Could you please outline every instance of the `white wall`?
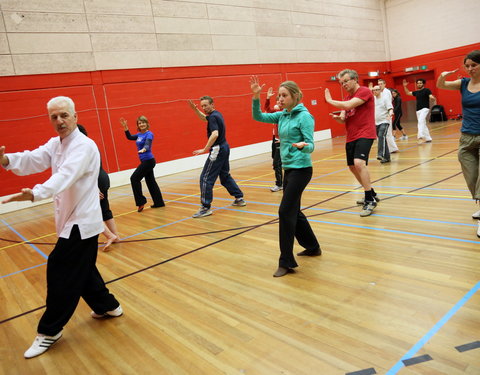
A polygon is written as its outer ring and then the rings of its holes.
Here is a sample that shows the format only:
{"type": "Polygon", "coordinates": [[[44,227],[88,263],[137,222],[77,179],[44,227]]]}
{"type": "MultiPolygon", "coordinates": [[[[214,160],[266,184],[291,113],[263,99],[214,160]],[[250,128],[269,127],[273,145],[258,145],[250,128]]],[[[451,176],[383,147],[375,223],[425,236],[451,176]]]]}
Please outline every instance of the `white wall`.
{"type": "Polygon", "coordinates": [[[0,0],[0,76],[134,68],[239,64],[319,62],[382,61],[386,60],[382,16],[382,0],[134,0],[0,0]]]}
{"type": "Polygon", "coordinates": [[[385,0],[388,40],[390,51],[390,60],[394,60],[448,49],[480,42],[480,0],[385,0]]]}

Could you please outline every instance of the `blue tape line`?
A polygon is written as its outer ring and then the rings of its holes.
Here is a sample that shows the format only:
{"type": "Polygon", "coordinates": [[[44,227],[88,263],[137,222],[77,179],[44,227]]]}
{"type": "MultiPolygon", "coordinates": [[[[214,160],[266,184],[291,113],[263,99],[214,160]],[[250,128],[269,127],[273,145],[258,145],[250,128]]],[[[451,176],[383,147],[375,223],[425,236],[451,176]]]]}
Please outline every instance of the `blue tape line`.
{"type": "Polygon", "coordinates": [[[480,288],[480,281],[479,281],[447,314],[428,332],[396,363],[385,375],[392,375],[397,374],[400,369],[405,366],[402,361],[411,358],[425,345],[427,341],[431,339],[448,321],[480,288]]]}
{"type": "MultiPolygon", "coordinates": [[[[2,223],[3,223],[20,238],[25,241],[28,241],[28,239],[23,236],[7,223],[5,220],[1,219],[2,223]]],[[[47,255],[34,245],[27,242],[26,244],[27,244],[33,248],[36,252],[40,254],[43,258],[48,259],[48,255],[47,255]]]]}

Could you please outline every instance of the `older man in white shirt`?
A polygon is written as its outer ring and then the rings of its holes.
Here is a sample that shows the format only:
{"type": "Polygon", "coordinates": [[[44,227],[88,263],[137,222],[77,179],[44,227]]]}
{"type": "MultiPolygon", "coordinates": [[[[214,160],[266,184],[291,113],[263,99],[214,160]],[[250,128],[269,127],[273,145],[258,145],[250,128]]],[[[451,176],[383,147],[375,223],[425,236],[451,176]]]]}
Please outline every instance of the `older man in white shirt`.
{"type": "Polygon", "coordinates": [[[67,97],[55,97],[48,102],[47,106],[50,122],[59,136],[50,139],[47,143],[32,151],[5,154],[5,146],[0,147],[0,162],[3,167],[18,175],[26,175],[41,172],[49,168],[53,169],[51,177],[43,183],[35,185],[32,189],[26,188],[2,202],[21,201],[34,201],[54,197],[56,230],[59,238],[47,261],[47,290],[46,309],[38,324],[38,334],[32,345],[24,354],[25,358],[31,358],[43,353],[62,336],[63,328],[72,316],[81,296],[92,309],[92,317],[97,318],[121,316],[123,312],[119,303],[107,288],[95,264],[98,250],[98,236],[103,230],[103,224],[99,201],[97,182],[100,164],[100,159],[98,149],[93,141],[82,134],[77,127],[77,117],[73,101],[67,97]]]}
{"type": "MultiPolygon", "coordinates": [[[[391,118],[389,122],[390,125],[387,130],[386,140],[391,154],[392,153],[398,152],[398,147],[396,143],[395,138],[393,135],[392,127],[392,123],[391,118]]],[[[392,103],[393,99],[391,92],[387,87],[386,89],[386,81],[382,79],[378,79],[378,86],[380,87],[380,91],[383,98],[384,98],[391,103],[392,103]]]]}
{"type": "Polygon", "coordinates": [[[379,86],[374,86],[372,90],[375,100],[375,121],[377,134],[378,144],[377,158],[382,164],[390,162],[390,157],[389,146],[387,143],[386,138],[390,125],[391,119],[393,112],[393,107],[392,102],[387,99],[381,95],[381,90],[379,86]]]}

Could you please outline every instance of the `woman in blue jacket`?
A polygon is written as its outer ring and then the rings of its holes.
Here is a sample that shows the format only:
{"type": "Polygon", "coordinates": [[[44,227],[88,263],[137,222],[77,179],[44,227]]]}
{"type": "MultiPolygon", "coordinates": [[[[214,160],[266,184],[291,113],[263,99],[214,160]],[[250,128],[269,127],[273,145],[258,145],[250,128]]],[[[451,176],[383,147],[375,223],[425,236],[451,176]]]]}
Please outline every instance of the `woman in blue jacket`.
{"type": "Polygon", "coordinates": [[[133,192],[138,213],[142,211],[147,201],[142,192],[141,180],[144,178],[151,196],[154,203],[151,208],[163,207],[165,204],[160,190],[154,176],[154,169],[156,162],[151,150],[152,144],[154,137],[153,133],[149,129],[149,124],[148,119],[144,116],[137,117],[137,127],[138,133],[134,135],[131,135],[128,128],[127,122],[124,118],[120,118],[120,122],[123,127],[127,139],[131,140],[135,140],[139,156],[141,162],[132,175],[130,179],[133,192]]]}
{"type": "Polygon", "coordinates": [[[293,268],[298,267],[293,254],[294,238],[305,250],[296,254],[302,256],[314,256],[321,255],[320,246],[312,229],[306,217],[301,210],[301,195],[311,179],[313,173],[311,155],[314,149],[313,135],[314,129],[314,118],[301,102],[302,94],[297,84],[292,81],[286,81],[281,84],[278,91],[279,99],[284,111],[272,113],[262,113],[260,107],[260,93],[264,85],[260,85],[258,77],[252,76],[250,82],[253,95],[252,102],[252,115],[255,120],[266,123],[277,123],[280,142],[280,154],[284,171],[283,190],[283,197],[279,209],[279,239],[280,251],[279,266],[273,277],[280,277],[294,272],[293,268]]]}

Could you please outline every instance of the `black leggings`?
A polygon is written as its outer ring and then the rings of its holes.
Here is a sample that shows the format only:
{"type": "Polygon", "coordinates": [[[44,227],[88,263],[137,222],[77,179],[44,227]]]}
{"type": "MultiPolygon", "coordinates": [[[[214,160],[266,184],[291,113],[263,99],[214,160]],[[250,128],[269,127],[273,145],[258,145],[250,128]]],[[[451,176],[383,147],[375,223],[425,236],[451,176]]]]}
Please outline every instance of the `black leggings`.
{"type": "Polygon", "coordinates": [[[400,120],[402,116],[402,114],[399,114],[395,113],[394,116],[394,120],[392,124],[392,130],[397,130],[397,129],[401,131],[403,128],[400,124],[400,120]]]}
{"type": "Polygon", "coordinates": [[[150,160],[141,161],[141,163],[130,177],[132,189],[136,205],[137,206],[146,205],[147,200],[143,194],[142,189],[141,180],[144,178],[153,201],[155,206],[161,207],[165,205],[161,192],[155,179],[154,172],[154,168],[156,164],[155,159],[148,159],[150,160]]]}
{"type": "Polygon", "coordinates": [[[313,167],[293,169],[285,170],[283,185],[283,197],[279,209],[279,236],[280,250],[279,267],[292,268],[297,266],[293,253],[294,241],[295,237],[301,246],[308,250],[317,250],[320,246],[315,235],[306,217],[301,210],[301,195],[312,177],[313,167]]]}

